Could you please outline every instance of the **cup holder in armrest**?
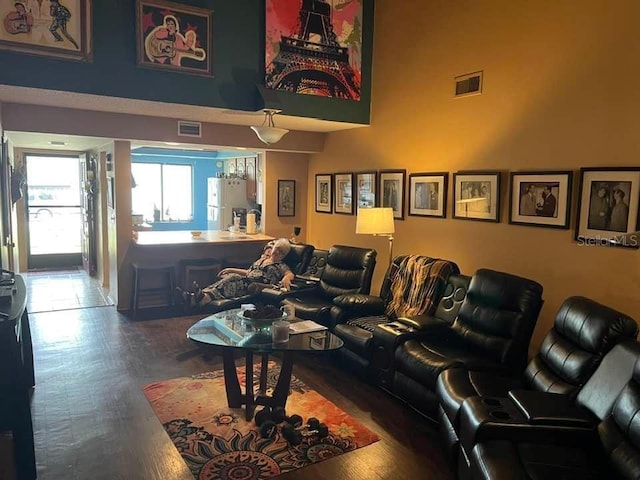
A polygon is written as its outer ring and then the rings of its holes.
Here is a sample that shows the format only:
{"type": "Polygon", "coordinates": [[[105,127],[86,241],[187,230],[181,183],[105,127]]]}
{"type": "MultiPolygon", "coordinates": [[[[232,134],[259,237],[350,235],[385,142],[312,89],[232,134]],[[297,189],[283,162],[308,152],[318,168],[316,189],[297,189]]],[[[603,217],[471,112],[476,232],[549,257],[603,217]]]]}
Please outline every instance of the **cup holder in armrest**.
{"type": "Polygon", "coordinates": [[[416,331],[413,327],[396,322],[391,322],[387,324],[386,325],[386,326],[394,331],[402,333],[408,333],[416,331]]]}
{"type": "Polygon", "coordinates": [[[489,412],[489,415],[494,418],[498,420],[502,420],[504,421],[509,420],[512,418],[510,414],[504,411],[497,410],[499,411],[493,411],[489,412]]]}
{"type": "Polygon", "coordinates": [[[503,405],[501,401],[497,399],[493,398],[482,398],[482,403],[489,406],[500,407],[503,405]]]}

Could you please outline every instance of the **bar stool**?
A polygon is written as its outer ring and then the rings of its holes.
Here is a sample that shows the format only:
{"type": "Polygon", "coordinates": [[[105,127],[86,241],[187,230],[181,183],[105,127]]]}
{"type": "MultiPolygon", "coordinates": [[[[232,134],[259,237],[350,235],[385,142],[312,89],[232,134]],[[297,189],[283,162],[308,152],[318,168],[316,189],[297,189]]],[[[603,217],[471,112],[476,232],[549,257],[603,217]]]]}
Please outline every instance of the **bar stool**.
{"type": "Polygon", "coordinates": [[[190,291],[195,281],[200,287],[204,287],[213,283],[218,279],[218,275],[222,267],[222,261],[214,258],[205,258],[203,259],[184,259],[180,260],[178,265],[181,287],[186,291],[190,291]]]}
{"type": "Polygon", "coordinates": [[[160,305],[156,303],[149,306],[167,306],[171,307],[175,304],[173,300],[175,285],[175,267],[172,265],[142,265],[134,263],[132,266],[133,270],[133,289],[132,302],[133,317],[136,318],[140,303],[141,297],[154,298],[161,301],[160,305]]]}

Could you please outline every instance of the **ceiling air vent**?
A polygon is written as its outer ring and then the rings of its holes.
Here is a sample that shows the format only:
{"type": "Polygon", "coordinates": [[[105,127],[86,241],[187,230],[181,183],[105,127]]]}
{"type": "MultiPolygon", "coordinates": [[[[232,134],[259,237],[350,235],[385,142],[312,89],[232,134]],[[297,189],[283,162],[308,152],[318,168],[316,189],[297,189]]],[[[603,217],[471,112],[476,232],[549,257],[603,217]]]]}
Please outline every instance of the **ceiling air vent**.
{"type": "Polygon", "coordinates": [[[455,78],[455,97],[474,95],[482,93],[482,87],[483,71],[473,73],[456,77],[455,78]]]}
{"type": "Polygon", "coordinates": [[[178,121],[178,136],[196,137],[201,138],[201,123],[199,122],[182,121],[178,121]]]}

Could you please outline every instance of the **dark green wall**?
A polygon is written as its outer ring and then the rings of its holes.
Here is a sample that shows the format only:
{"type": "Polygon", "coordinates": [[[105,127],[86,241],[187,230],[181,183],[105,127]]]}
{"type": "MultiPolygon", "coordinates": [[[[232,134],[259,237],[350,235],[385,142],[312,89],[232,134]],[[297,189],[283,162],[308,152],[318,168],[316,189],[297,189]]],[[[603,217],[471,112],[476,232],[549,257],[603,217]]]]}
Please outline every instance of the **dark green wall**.
{"type": "MultiPolygon", "coordinates": [[[[364,0],[363,37],[363,82],[360,102],[294,94],[269,90],[266,106],[255,84],[264,84],[264,0],[195,0],[178,2],[213,9],[213,58],[214,78],[136,67],[135,17],[135,0],[93,0],[93,63],[85,63],[0,51],[0,83],[4,84],[164,102],[253,111],[266,107],[278,108],[288,115],[365,124],[369,123],[371,91],[371,64],[373,37],[373,0],[364,0]]],[[[16,97],[15,102],[20,103],[21,99],[16,97]]]]}

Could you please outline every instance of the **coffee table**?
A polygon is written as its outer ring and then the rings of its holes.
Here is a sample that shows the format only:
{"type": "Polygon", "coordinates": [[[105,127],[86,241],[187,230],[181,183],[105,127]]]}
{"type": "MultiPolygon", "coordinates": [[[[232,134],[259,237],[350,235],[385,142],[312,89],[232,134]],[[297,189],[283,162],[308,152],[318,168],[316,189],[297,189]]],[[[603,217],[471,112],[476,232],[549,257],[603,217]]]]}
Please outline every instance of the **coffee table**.
{"type": "MultiPolygon", "coordinates": [[[[214,314],[200,320],[188,329],[186,338],[200,345],[208,347],[222,347],[225,386],[228,404],[232,408],[239,408],[244,404],[246,420],[252,420],[256,405],[285,407],[289,392],[293,365],[293,353],[298,352],[326,352],[340,349],[344,344],[341,339],[327,330],[319,332],[292,334],[287,342],[273,344],[270,323],[260,324],[256,322],[244,320],[239,315],[243,309],[233,309],[214,314]],[[282,352],[282,363],[278,380],[271,396],[267,395],[268,356],[275,352],[282,352]],[[245,353],[245,393],[242,394],[235,364],[234,353],[237,349],[245,353]],[[258,393],[254,394],[253,353],[261,354],[261,370],[258,393]]],[[[297,318],[289,321],[295,322],[297,318]]]]}

